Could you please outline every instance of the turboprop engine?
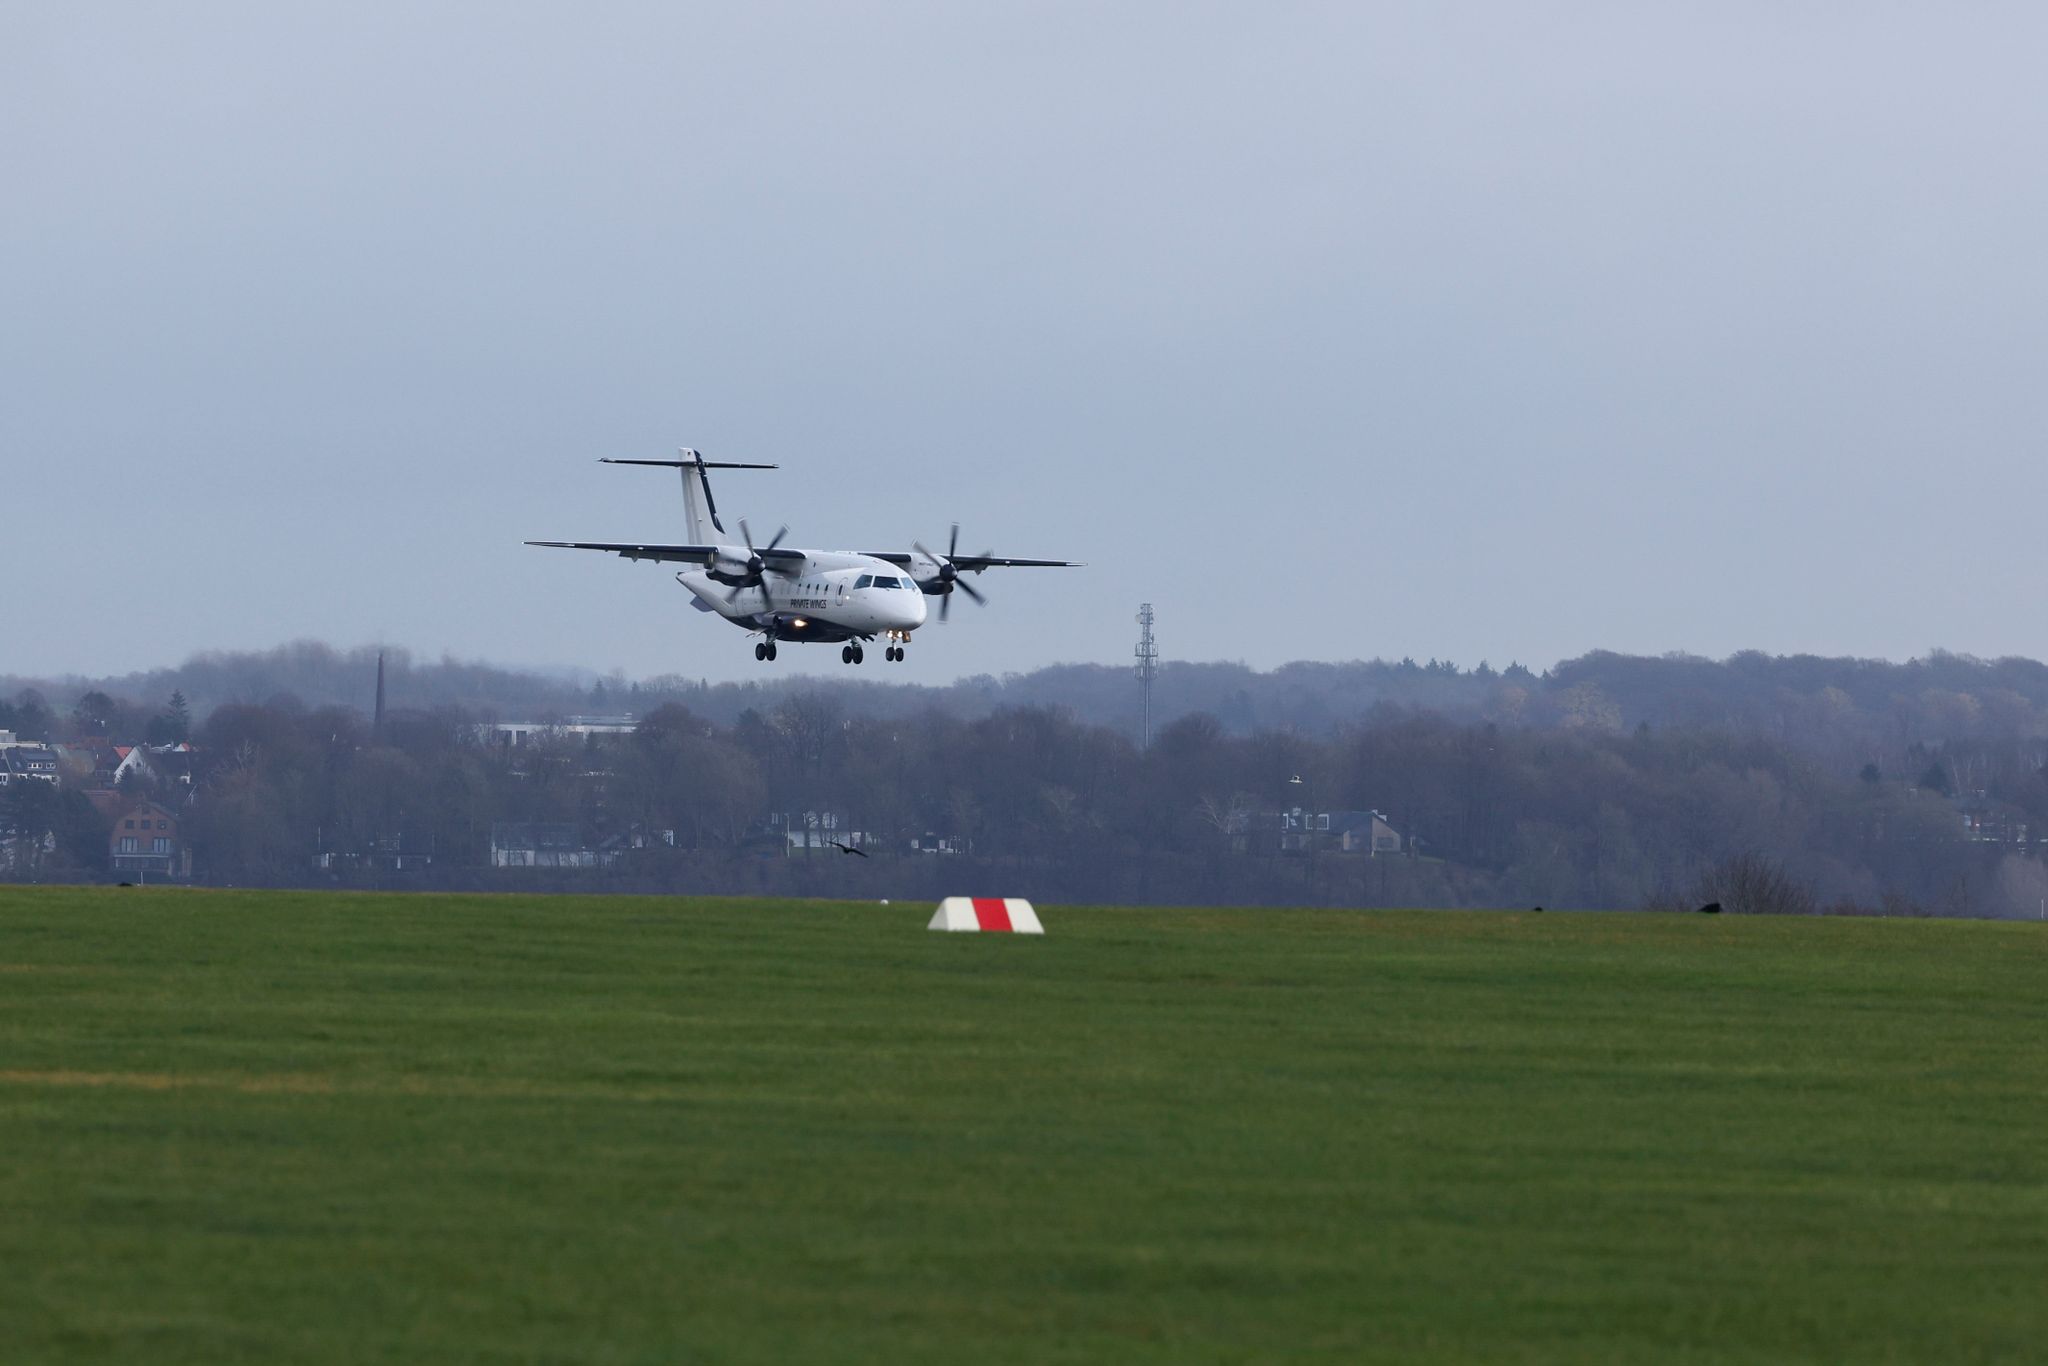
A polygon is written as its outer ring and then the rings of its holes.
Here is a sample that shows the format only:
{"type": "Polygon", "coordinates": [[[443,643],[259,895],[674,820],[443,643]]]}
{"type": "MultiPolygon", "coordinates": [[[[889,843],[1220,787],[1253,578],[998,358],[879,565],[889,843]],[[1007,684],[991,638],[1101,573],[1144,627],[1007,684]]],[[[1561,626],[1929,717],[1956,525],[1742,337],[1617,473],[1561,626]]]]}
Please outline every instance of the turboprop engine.
{"type": "Polygon", "coordinates": [[[943,558],[929,550],[920,542],[913,543],[915,551],[933,566],[935,572],[916,576],[917,585],[925,594],[940,597],[940,620],[944,622],[949,619],[951,595],[956,588],[980,605],[985,605],[986,597],[969,583],[959,577],[960,570],[954,561],[957,552],[959,524],[954,522],[951,529],[948,550],[943,558]]]}
{"type": "Polygon", "coordinates": [[[765,561],[757,552],[742,553],[735,549],[720,546],[712,563],[708,568],[711,577],[723,583],[748,586],[758,583],[765,568],[765,561]]]}
{"type": "MultiPolygon", "coordinates": [[[[764,577],[767,571],[767,558],[754,545],[747,522],[742,518],[740,525],[747,552],[743,557],[735,548],[721,546],[717,548],[708,572],[714,580],[730,585],[731,590],[727,595],[728,602],[734,601],[741,590],[757,586],[768,596],[768,588],[764,577]]],[[[771,553],[777,548],[789,529],[785,524],[764,549],[771,553]]]]}

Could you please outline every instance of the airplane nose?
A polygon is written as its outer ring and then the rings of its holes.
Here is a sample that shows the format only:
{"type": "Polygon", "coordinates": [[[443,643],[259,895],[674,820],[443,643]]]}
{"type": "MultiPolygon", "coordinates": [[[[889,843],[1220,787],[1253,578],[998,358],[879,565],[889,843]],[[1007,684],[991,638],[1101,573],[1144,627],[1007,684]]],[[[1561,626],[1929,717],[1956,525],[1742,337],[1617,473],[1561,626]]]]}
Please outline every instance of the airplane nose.
{"type": "Polygon", "coordinates": [[[906,595],[908,600],[904,603],[901,618],[896,624],[898,629],[913,629],[924,624],[927,619],[927,608],[922,591],[906,595]]]}

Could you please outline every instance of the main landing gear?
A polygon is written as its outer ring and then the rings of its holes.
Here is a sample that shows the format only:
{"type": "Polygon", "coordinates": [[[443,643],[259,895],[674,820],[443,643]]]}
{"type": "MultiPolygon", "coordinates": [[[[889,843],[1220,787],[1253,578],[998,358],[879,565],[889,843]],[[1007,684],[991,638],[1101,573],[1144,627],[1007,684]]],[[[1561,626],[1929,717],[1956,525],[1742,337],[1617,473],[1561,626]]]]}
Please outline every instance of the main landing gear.
{"type": "Polygon", "coordinates": [[[754,651],[757,661],[773,661],[776,657],[776,644],[771,640],[766,642],[755,644],[754,651]]]}
{"type": "MultiPolygon", "coordinates": [[[[861,643],[855,642],[842,647],[842,662],[858,665],[864,661],[864,650],[861,643]]],[[[906,648],[900,644],[891,644],[885,647],[885,659],[891,662],[902,662],[906,656],[906,648]]]]}

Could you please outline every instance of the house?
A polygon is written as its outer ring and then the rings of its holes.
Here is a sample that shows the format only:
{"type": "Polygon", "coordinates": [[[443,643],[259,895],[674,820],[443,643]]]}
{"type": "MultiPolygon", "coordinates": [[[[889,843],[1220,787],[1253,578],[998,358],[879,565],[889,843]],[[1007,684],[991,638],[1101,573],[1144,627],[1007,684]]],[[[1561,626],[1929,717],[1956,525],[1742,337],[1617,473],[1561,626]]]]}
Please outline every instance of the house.
{"type": "Polygon", "coordinates": [[[632,734],[637,727],[637,720],[630,715],[620,716],[570,716],[558,722],[500,722],[483,724],[476,727],[479,740],[510,749],[551,739],[632,734]]]}
{"type": "Polygon", "coordinates": [[[1371,810],[1308,811],[1298,807],[1289,810],[1245,813],[1234,816],[1226,829],[1237,852],[1305,851],[1338,852],[1385,858],[1405,852],[1409,844],[1379,812],[1371,810]]]}
{"type": "Polygon", "coordinates": [[[117,747],[102,739],[89,739],[55,746],[60,761],[68,772],[87,788],[112,789],[117,786],[117,774],[128,760],[126,747],[117,747]]]}
{"type": "Polygon", "coordinates": [[[909,847],[912,852],[925,854],[946,855],[962,854],[969,851],[969,842],[965,837],[943,836],[928,831],[909,840],[909,847]]]}
{"type": "Polygon", "coordinates": [[[156,779],[158,775],[145,747],[138,745],[134,746],[119,745],[112,747],[116,762],[107,785],[118,789],[124,780],[131,777],[139,781],[156,779]]]}
{"type": "Polygon", "coordinates": [[[1379,857],[1401,854],[1408,844],[1378,811],[1329,813],[1331,834],[1341,851],[1379,857]]]}
{"type": "Polygon", "coordinates": [[[617,849],[598,850],[588,847],[575,825],[568,824],[529,822],[494,822],[491,828],[490,861],[494,868],[589,868],[614,866],[622,856],[617,849]]]}
{"type": "Polygon", "coordinates": [[[130,805],[113,821],[109,841],[110,867],[117,873],[150,874],[169,877],[190,876],[190,854],[180,839],[179,819],[173,812],[153,802],[130,805]]]}
{"type": "Polygon", "coordinates": [[[160,780],[189,787],[193,785],[193,770],[197,752],[190,743],[179,742],[160,746],[148,746],[146,762],[160,780]]]}
{"type": "Polygon", "coordinates": [[[59,781],[57,753],[46,745],[11,742],[11,733],[0,732],[0,735],[8,735],[10,742],[0,747],[0,788],[4,788],[17,781],[37,780],[56,785],[59,781]]]}
{"type": "Polygon", "coordinates": [[[325,871],[350,870],[367,870],[401,872],[428,867],[433,862],[432,842],[416,836],[409,837],[399,832],[375,835],[363,849],[342,851],[322,850],[314,856],[314,866],[325,871]]]}
{"type": "Polygon", "coordinates": [[[1963,841],[2024,846],[2028,841],[2028,827],[2023,810],[1990,800],[1985,792],[1981,791],[1959,795],[1951,801],[1960,821],[1963,841]]]}

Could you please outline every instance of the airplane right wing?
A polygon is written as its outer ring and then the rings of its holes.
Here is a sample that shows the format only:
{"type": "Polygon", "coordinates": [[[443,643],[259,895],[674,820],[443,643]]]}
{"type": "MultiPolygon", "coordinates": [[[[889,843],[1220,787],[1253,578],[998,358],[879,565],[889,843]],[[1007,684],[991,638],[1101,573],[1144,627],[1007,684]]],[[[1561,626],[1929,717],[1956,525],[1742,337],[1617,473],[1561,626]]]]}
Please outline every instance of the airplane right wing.
{"type": "Polygon", "coordinates": [[[525,542],[531,546],[583,549],[614,553],[630,560],[645,560],[683,562],[708,566],[716,560],[717,547],[702,545],[680,545],[601,543],[525,542]]]}

